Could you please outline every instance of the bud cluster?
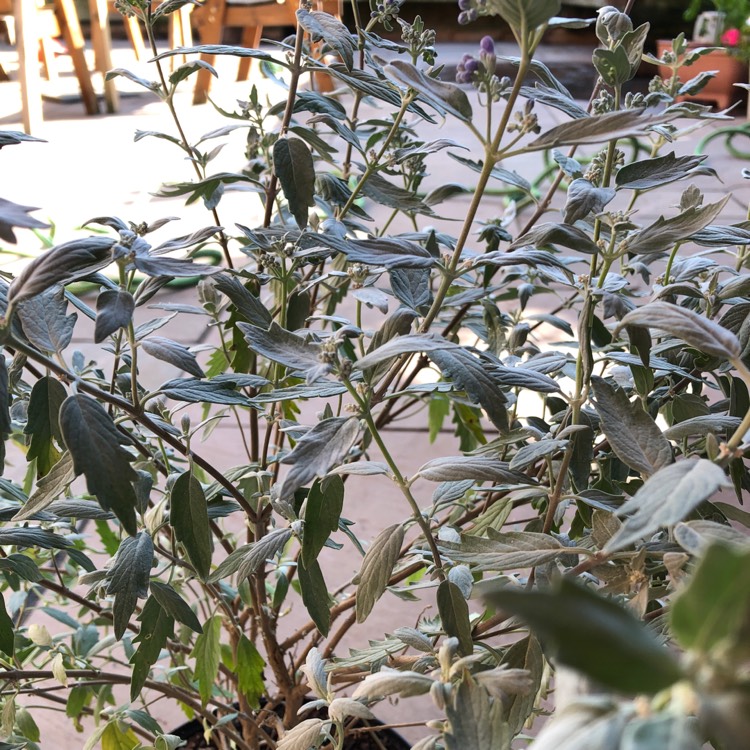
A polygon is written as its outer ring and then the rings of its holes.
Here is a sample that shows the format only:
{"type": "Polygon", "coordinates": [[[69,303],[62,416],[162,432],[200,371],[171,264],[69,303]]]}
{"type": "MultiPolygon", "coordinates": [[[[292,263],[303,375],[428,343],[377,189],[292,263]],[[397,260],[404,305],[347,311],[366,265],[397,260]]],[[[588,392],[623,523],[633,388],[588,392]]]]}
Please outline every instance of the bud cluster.
{"type": "Polygon", "coordinates": [[[478,17],[487,13],[487,0],[459,0],[458,4],[460,11],[458,18],[458,23],[462,25],[466,25],[478,19],[478,17]]]}
{"type": "Polygon", "coordinates": [[[480,42],[478,55],[464,54],[457,67],[456,82],[462,84],[470,84],[476,87],[479,91],[488,95],[489,100],[493,102],[498,101],[511,86],[511,82],[508,77],[498,78],[495,73],[497,62],[494,40],[489,36],[484,36],[480,42]]]}

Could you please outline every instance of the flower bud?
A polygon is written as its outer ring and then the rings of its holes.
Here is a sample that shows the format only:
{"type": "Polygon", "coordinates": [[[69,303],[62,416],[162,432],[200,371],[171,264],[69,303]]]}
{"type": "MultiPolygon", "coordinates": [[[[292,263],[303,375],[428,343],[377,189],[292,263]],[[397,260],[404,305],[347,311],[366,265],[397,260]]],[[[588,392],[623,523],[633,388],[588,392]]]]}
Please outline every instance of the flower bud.
{"type": "Polygon", "coordinates": [[[627,33],[633,30],[632,21],[628,16],[612,6],[605,6],[598,11],[598,17],[596,25],[596,35],[602,43],[611,46],[618,41],[627,33]]]}
{"type": "Polygon", "coordinates": [[[486,36],[481,39],[480,43],[479,58],[487,72],[494,73],[495,71],[497,61],[494,42],[490,36],[486,36]]]}

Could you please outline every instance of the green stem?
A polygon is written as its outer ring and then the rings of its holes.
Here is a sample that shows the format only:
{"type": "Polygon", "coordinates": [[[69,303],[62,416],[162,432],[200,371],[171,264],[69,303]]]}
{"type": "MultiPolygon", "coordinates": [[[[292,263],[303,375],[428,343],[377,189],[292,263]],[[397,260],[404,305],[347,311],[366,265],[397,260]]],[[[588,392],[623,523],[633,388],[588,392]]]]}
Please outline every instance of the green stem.
{"type": "Polygon", "coordinates": [[[348,212],[354,204],[363,186],[372,174],[378,170],[380,161],[387,150],[398,131],[408,108],[414,98],[414,94],[410,92],[404,96],[399,110],[388,134],[375,158],[368,162],[367,167],[355,186],[349,198],[339,214],[338,219],[341,220],[348,212]]]}
{"type": "Polygon", "coordinates": [[[365,401],[358,393],[349,380],[343,379],[343,383],[359,407],[361,416],[365,421],[375,442],[378,446],[396,481],[411,509],[413,518],[419,526],[432,553],[435,567],[440,580],[445,580],[446,575],[442,565],[441,557],[428,522],[424,517],[415,498],[412,493],[409,484],[404,477],[384,442],[369,408],[365,401]]]}
{"type": "MultiPolygon", "coordinates": [[[[194,150],[191,146],[184,131],[173,101],[174,89],[168,83],[160,60],[156,59],[155,63],[164,95],[163,99],[168,108],[179,135],[182,149],[186,152],[199,180],[205,179],[205,175],[194,157],[194,150]]],[[[149,3],[146,13],[145,24],[147,35],[153,56],[157,58],[158,54],[153,29],[153,6],[149,3]]],[[[227,267],[231,269],[234,267],[229,250],[227,237],[223,230],[219,230],[219,240],[227,267]]],[[[218,210],[214,207],[211,211],[215,226],[221,226],[218,210]]]]}

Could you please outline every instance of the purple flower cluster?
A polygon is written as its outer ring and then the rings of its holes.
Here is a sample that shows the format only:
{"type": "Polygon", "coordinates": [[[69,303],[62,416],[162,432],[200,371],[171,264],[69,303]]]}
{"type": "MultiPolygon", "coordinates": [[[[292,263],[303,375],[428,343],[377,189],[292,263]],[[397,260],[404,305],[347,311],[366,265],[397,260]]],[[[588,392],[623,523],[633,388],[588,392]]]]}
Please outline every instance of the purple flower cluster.
{"type": "Polygon", "coordinates": [[[465,25],[474,21],[481,15],[481,11],[486,7],[487,0],[458,0],[458,5],[461,12],[459,13],[458,20],[459,24],[465,25]]]}
{"type": "MultiPolygon", "coordinates": [[[[496,64],[495,46],[493,39],[489,36],[484,36],[480,42],[478,59],[469,54],[464,54],[457,67],[456,78],[456,82],[462,84],[468,84],[474,82],[476,74],[481,72],[480,67],[489,74],[494,75],[496,64]]],[[[461,0],[461,2],[466,2],[469,0],[461,0]]]]}
{"type": "Polygon", "coordinates": [[[460,62],[458,63],[456,75],[456,82],[462,84],[468,84],[472,82],[474,75],[479,70],[479,61],[469,54],[464,54],[460,62]]]}

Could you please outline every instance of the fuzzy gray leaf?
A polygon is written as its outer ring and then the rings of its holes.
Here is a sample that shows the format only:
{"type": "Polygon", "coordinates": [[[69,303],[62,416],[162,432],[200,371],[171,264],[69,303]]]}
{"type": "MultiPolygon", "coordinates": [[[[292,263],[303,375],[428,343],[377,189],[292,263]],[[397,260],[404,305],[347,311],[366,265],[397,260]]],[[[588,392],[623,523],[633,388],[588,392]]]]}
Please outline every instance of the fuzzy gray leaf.
{"type": "Polygon", "coordinates": [[[431,303],[432,295],[429,285],[430,273],[428,269],[403,268],[394,268],[389,273],[391,289],[398,300],[412,310],[419,311],[422,307],[431,303]]]}
{"type": "Polygon", "coordinates": [[[673,151],[663,156],[631,163],[621,168],[617,173],[615,181],[618,190],[627,189],[645,191],[683,179],[700,175],[709,175],[716,176],[716,172],[712,168],[700,166],[709,157],[705,155],[688,155],[676,157],[673,151]]]}
{"type": "Polygon", "coordinates": [[[596,400],[596,410],[601,419],[603,431],[616,455],[629,467],[647,476],[651,475],[672,462],[672,448],[652,418],[643,409],[640,402],[630,402],[623,390],[615,388],[602,378],[594,377],[591,382],[596,400]]]}
{"type": "Polygon", "coordinates": [[[662,330],[683,340],[690,345],[708,354],[725,359],[732,359],[738,357],[742,350],[739,340],[733,333],[717,323],[698,313],[670,303],[658,301],[647,304],[626,314],[618,326],[618,330],[624,326],[635,325],[662,330]]]}
{"type": "Polygon", "coordinates": [[[640,109],[632,109],[575,120],[552,128],[527,145],[528,150],[544,150],[563,145],[576,145],[600,143],[621,138],[645,135],[652,128],[677,118],[676,112],[646,113],[640,109]]]}
{"type": "Polygon", "coordinates": [[[282,463],[291,464],[292,468],[284,479],[279,493],[282,500],[290,499],[298,489],[317,477],[324,477],[332,467],[341,464],[356,440],[359,433],[359,420],[354,417],[337,417],[321,421],[305,434],[297,443],[292,451],[282,459],[282,463]]]}
{"type": "Polygon", "coordinates": [[[435,482],[458,481],[469,479],[476,481],[489,481],[495,483],[526,484],[533,484],[532,480],[523,474],[511,470],[507,462],[487,456],[449,456],[431,460],[426,463],[418,470],[417,474],[426,480],[435,482]]]}
{"type": "Polygon", "coordinates": [[[616,192],[613,188],[596,187],[588,180],[584,178],[579,178],[572,181],[568,187],[566,204],[564,208],[564,222],[571,225],[592,213],[597,214],[603,211],[604,207],[615,198],[616,192]]]}
{"type": "Polygon", "coordinates": [[[133,264],[138,270],[151,277],[192,278],[213,275],[220,271],[219,267],[191,261],[168,257],[159,257],[137,256],[133,258],[133,264]]]}
{"type": "Polygon", "coordinates": [[[385,591],[392,573],[394,566],[398,560],[404,537],[404,529],[399,523],[382,530],[378,536],[372,542],[362,562],[356,594],[356,619],[359,624],[367,619],[375,604],[385,591]]]}
{"type": "Polygon", "coordinates": [[[252,351],[295,370],[304,371],[318,367],[321,363],[319,357],[321,350],[320,344],[308,342],[296,335],[282,328],[273,322],[268,330],[240,322],[238,326],[245,338],[252,351]]]}
{"type": "Polygon", "coordinates": [[[216,583],[233,574],[238,573],[238,583],[242,581],[257,570],[266,560],[271,559],[282,550],[292,535],[292,531],[289,527],[273,530],[256,542],[244,545],[234,550],[213,572],[208,579],[208,583],[216,583]]]}
{"type": "Polygon", "coordinates": [[[545,223],[534,227],[528,232],[515,240],[510,246],[511,250],[526,246],[543,247],[549,245],[560,245],[587,254],[595,254],[599,252],[597,245],[586,233],[576,227],[564,224],[545,223]]]}
{"type": "Polygon", "coordinates": [[[504,717],[503,702],[496,698],[492,699],[485,688],[479,686],[468,674],[460,683],[445,708],[450,727],[444,736],[446,750],[510,750],[512,737],[504,717]]]}
{"type": "MultiPolygon", "coordinates": [[[[251,405],[251,401],[243,394],[236,389],[241,386],[239,382],[228,379],[222,379],[218,377],[207,381],[191,378],[170,380],[160,386],[159,390],[168,398],[178,401],[190,403],[208,403],[234,405],[251,405]]],[[[238,375],[238,380],[244,376],[238,375]]]]}
{"type": "Polygon", "coordinates": [[[65,285],[77,279],[93,274],[111,263],[112,248],[116,242],[112,239],[101,237],[90,237],[61,244],[33,259],[12,282],[7,295],[8,303],[12,305],[40,294],[53,285],[65,285]]]}
{"type": "Polygon", "coordinates": [[[139,532],[136,536],[125,538],[121,543],[113,563],[107,572],[108,585],[106,594],[115,596],[113,610],[115,635],[119,640],[124,634],[130,618],[135,610],[138,599],[148,597],[149,578],[154,552],[151,537],[145,532],[139,532]]]}
{"type": "Polygon", "coordinates": [[[438,587],[436,601],[443,628],[447,635],[459,639],[459,653],[465,656],[470,655],[473,650],[473,644],[468,606],[465,598],[459,586],[450,580],[443,580],[438,587]]]}
{"type": "Polygon", "coordinates": [[[231,275],[227,273],[220,273],[213,280],[215,288],[229,298],[236,308],[238,313],[249,323],[263,329],[268,329],[272,323],[272,317],[260,300],[245,287],[240,277],[231,275]]]}
{"type": "Polygon", "coordinates": [[[204,580],[209,576],[213,548],[206,501],[201,485],[190,471],[186,471],[176,479],[171,488],[169,521],[174,530],[177,540],[183,544],[189,559],[199,576],[204,580]]]}
{"type": "Polygon", "coordinates": [[[419,352],[428,352],[437,349],[456,348],[455,344],[436,334],[406,334],[391,339],[378,348],[362,357],[354,363],[354,370],[366,370],[403,354],[413,354],[419,352]]]}
{"type": "Polygon", "coordinates": [[[638,255],[649,255],[670,250],[676,243],[685,241],[693,235],[704,229],[714,221],[721,212],[732,195],[727,195],[715,203],[687,208],[671,218],[666,219],[662,216],[650,225],[628,237],[626,243],[628,252],[638,255]]]}
{"type": "Polygon", "coordinates": [[[297,138],[281,138],[273,145],[273,156],[274,170],[280,182],[284,195],[288,202],[291,213],[300,229],[304,229],[308,223],[308,208],[314,206],[315,176],[314,165],[312,155],[307,145],[301,140],[297,138]]]}
{"type": "Polygon", "coordinates": [[[491,422],[501,431],[508,431],[508,420],[506,408],[507,400],[500,387],[501,370],[510,368],[495,367],[487,364],[462,347],[455,346],[449,350],[436,350],[428,352],[428,356],[440,369],[444,377],[452,380],[456,388],[465,391],[469,398],[483,408],[491,422]]]}
{"type": "Polygon", "coordinates": [[[75,477],[72,458],[66,450],[46,475],[39,479],[35,491],[30,495],[28,500],[12,519],[16,521],[26,520],[38,512],[45,509],[61,496],[65,489],[75,477]]]}
{"type": "Polygon", "coordinates": [[[490,571],[499,572],[541,565],[556,559],[563,554],[569,554],[572,549],[564,547],[555,539],[547,534],[531,532],[496,532],[491,539],[466,535],[462,536],[461,543],[440,542],[439,547],[451,560],[469,565],[476,571],[490,571]]]}
{"type": "Polygon", "coordinates": [[[97,312],[94,337],[95,343],[100,343],[117,330],[125,327],[131,322],[135,306],[134,297],[127,291],[119,289],[116,290],[106,290],[100,293],[97,299],[97,312]]]}
{"type": "Polygon", "coordinates": [[[300,9],[296,13],[298,22],[311,36],[313,41],[323,40],[340,56],[347,70],[351,71],[353,67],[355,44],[350,31],[340,20],[325,12],[300,9]]]}
{"type": "Polygon", "coordinates": [[[426,75],[412,64],[399,60],[394,60],[384,68],[385,74],[399,83],[418,92],[420,99],[430,105],[441,114],[449,113],[463,121],[468,122],[472,120],[472,108],[468,96],[459,86],[432,78],[426,75]]]}
{"type": "Polygon", "coordinates": [[[66,316],[68,302],[64,295],[64,289],[60,286],[55,286],[38,295],[25,300],[19,305],[18,314],[23,329],[26,336],[33,345],[44,352],[51,353],[59,353],[66,349],[70,343],[77,318],[76,312],[66,316]]]}
{"type": "Polygon", "coordinates": [[[521,471],[534,464],[541,458],[545,458],[553,455],[565,449],[570,441],[566,440],[542,440],[537,442],[526,445],[520,448],[510,461],[509,469],[521,471]]]}
{"type": "Polygon", "coordinates": [[[112,419],[101,405],[90,397],[80,394],[68,396],[60,408],[60,426],[64,442],[72,457],[76,476],[84,474],[89,492],[96,497],[104,509],[113,511],[129,534],[136,535],[136,512],[137,500],[132,482],[137,480],[138,476],[130,464],[132,457],[121,445],[127,440],[117,429],[112,419]]]}
{"type": "Polygon", "coordinates": [[[140,347],[148,354],[198,378],[204,378],[205,374],[192,353],[183,345],[170,339],[157,336],[152,336],[141,341],[140,347]]]}
{"type": "Polygon", "coordinates": [[[727,435],[735,431],[740,425],[741,421],[739,417],[712,415],[696,416],[675,424],[664,432],[664,436],[670,440],[680,441],[688,437],[698,436],[703,437],[710,433],[716,435],[727,435]]]}
{"type": "MultiPolygon", "coordinates": [[[[49,225],[28,215],[32,211],[40,210],[35,207],[20,205],[2,198],[0,198],[0,239],[13,244],[17,242],[13,228],[48,229],[49,225]]],[[[1,140],[6,135],[5,131],[0,137],[1,140]]],[[[0,147],[7,144],[0,143],[0,147]]],[[[11,141],[16,143],[19,141],[11,141]]]]}
{"type": "Polygon", "coordinates": [[[403,211],[407,213],[418,213],[430,216],[435,214],[430,207],[417,197],[415,193],[393,184],[377,173],[372,173],[363,184],[361,193],[378,204],[403,211]]]}
{"type": "Polygon", "coordinates": [[[648,539],[661,528],[671,526],[683,520],[692,510],[722,487],[727,485],[727,479],[722,468],[705,459],[689,459],[664,467],[648,479],[637,492],[618,509],[617,516],[633,515],[627,518],[618,532],[610,539],[605,548],[608,553],[618,551],[642,539],[648,539]]]}

